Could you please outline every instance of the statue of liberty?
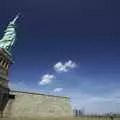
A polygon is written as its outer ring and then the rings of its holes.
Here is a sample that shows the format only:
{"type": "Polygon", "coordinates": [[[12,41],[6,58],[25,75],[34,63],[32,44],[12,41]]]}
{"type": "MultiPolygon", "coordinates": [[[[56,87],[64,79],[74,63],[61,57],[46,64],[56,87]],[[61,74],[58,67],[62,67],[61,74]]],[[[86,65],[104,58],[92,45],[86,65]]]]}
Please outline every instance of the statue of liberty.
{"type": "Polygon", "coordinates": [[[8,26],[4,32],[4,36],[3,37],[0,41],[0,48],[1,48],[5,49],[9,54],[11,50],[11,48],[14,44],[16,39],[16,29],[15,31],[16,27],[15,24],[16,20],[20,17],[19,16],[18,14],[13,20],[13,21],[10,22],[8,26]]]}

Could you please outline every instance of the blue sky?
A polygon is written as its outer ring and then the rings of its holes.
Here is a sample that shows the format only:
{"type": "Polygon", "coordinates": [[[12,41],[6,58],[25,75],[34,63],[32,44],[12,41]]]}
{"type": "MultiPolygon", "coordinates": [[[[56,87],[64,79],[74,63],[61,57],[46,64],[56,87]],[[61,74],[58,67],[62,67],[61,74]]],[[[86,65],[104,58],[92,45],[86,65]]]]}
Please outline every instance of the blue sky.
{"type": "Polygon", "coordinates": [[[116,3],[111,0],[107,1],[108,0],[73,0],[75,1],[69,0],[60,1],[50,0],[46,0],[42,1],[38,0],[35,1],[31,0],[22,1],[14,0],[12,1],[4,0],[0,6],[0,32],[2,37],[4,29],[7,25],[14,17],[20,11],[21,16],[17,23],[17,39],[14,47],[12,51],[15,63],[11,67],[9,77],[10,75],[11,88],[18,89],[26,91],[33,91],[58,95],[64,95],[72,97],[71,101],[74,108],[84,109],[88,113],[95,113],[116,112],[120,112],[120,87],[119,89],[120,81],[120,58],[119,54],[120,50],[120,26],[119,3],[116,3]],[[39,83],[43,80],[44,82],[39,83]],[[55,67],[57,64],[57,68],[55,67]]]}

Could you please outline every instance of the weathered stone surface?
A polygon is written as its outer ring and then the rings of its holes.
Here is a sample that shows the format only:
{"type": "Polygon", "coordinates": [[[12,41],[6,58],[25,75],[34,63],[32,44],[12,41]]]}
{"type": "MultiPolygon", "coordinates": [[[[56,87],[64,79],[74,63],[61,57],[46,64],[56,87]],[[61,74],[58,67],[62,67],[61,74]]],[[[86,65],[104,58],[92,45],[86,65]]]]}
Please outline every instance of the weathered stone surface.
{"type": "Polygon", "coordinates": [[[21,92],[16,91],[18,92],[13,91],[15,92],[10,92],[15,95],[15,99],[12,100],[8,102],[8,104],[4,112],[6,114],[11,117],[24,117],[37,118],[43,116],[70,116],[72,115],[72,111],[71,106],[69,103],[69,98],[60,96],[56,96],[40,94],[33,93],[21,92]]]}

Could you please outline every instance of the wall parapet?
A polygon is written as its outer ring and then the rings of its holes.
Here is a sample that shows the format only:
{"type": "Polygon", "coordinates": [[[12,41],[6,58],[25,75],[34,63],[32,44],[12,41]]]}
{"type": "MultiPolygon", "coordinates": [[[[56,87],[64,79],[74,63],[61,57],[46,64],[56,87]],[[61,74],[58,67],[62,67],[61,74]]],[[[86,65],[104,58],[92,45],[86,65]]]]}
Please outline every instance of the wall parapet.
{"type": "Polygon", "coordinates": [[[31,92],[23,91],[15,90],[11,90],[10,92],[11,94],[18,93],[31,94],[36,95],[40,95],[54,97],[63,98],[68,99],[72,99],[70,97],[66,96],[60,96],[49,94],[40,93],[36,92],[31,92]]]}

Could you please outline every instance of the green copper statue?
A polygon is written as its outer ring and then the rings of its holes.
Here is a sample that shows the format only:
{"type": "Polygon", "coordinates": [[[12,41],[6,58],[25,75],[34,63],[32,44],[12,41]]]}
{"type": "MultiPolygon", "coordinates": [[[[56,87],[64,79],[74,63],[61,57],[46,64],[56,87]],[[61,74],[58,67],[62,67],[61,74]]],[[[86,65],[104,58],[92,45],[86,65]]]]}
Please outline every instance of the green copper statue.
{"type": "Polygon", "coordinates": [[[0,48],[1,48],[5,49],[9,54],[11,50],[11,48],[14,44],[16,39],[16,32],[15,27],[16,29],[15,23],[18,18],[19,18],[19,15],[18,15],[13,19],[14,20],[10,22],[6,30],[5,31],[3,38],[0,40],[0,48]]]}

